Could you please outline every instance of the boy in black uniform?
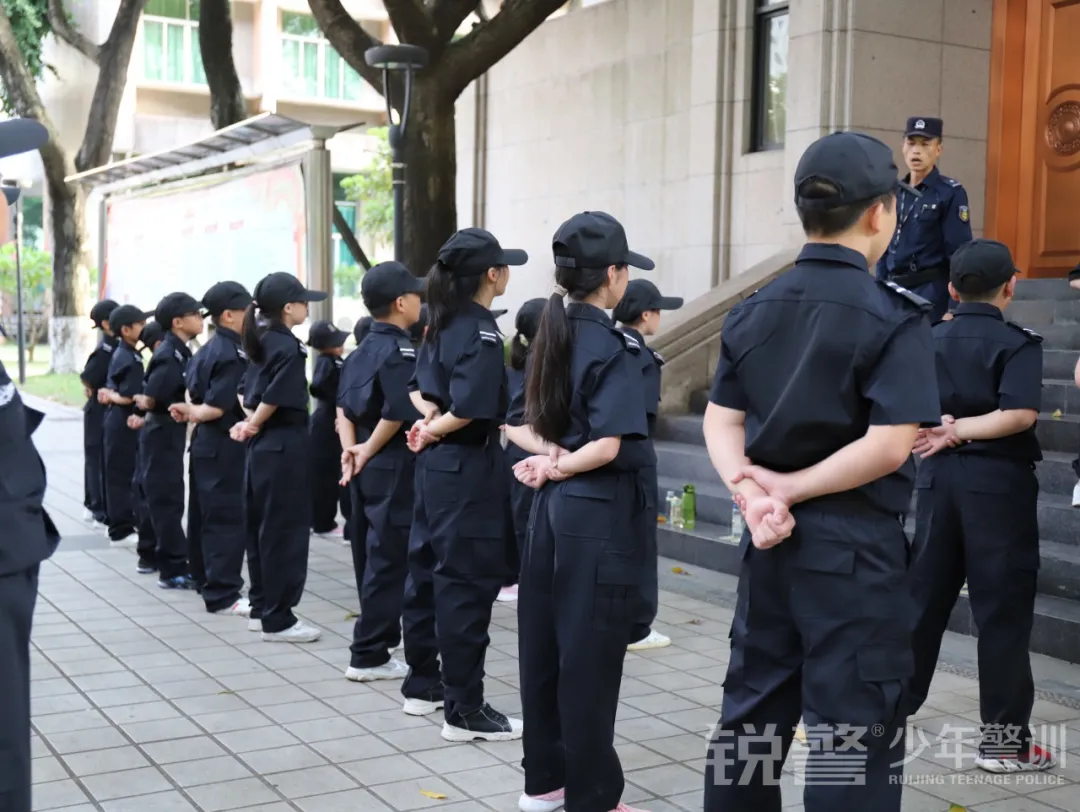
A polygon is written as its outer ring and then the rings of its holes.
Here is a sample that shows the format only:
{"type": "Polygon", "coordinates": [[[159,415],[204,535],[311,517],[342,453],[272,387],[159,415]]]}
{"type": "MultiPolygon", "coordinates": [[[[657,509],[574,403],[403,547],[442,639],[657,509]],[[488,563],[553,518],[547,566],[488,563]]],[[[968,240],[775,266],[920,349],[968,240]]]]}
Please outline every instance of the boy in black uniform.
{"type": "Polygon", "coordinates": [[[185,371],[192,354],[187,343],[203,330],[201,303],[186,293],[176,292],[163,297],[156,310],[156,319],[166,331],[165,338],[154,352],[147,369],[143,394],[135,397],[136,404],[147,412],[144,442],[143,488],[157,541],[156,558],[159,575],[158,586],[164,589],[195,589],[195,584],[188,571],[188,543],[183,524],[185,489],[183,465],[187,428],[171,418],[168,407],[185,401],[185,371]]]}
{"type": "Polygon", "coordinates": [[[316,401],[309,422],[311,472],[312,534],[322,538],[347,540],[351,511],[348,490],[339,486],[342,445],[338,437],[335,422],[337,397],[343,361],[343,347],[349,333],[336,328],[331,321],[321,320],[311,325],[307,344],[317,351],[309,392],[316,401]],[[339,504],[347,528],[339,528],[336,521],[339,504]]]}
{"type": "Polygon", "coordinates": [[[98,401],[108,406],[103,423],[103,459],[106,503],[108,514],[108,535],[113,547],[135,548],[138,541],[134,503],[134,487],[138,450],[138,434],[129,425],[129,417],[138,416],[134,399],[143,389],[144,367],[137,345],[147,320],[151,315],[132,305],[122,305],[110,313],[110,324],[119,341],[110,362],[106,385],[98,390],[98,401]]]}
{"type": "MultiPolygon", "coordinates": [[[[136,550],[138,557],[136,571],[141,574],[152,574],[157,572],[157,540],[146,496],[145,483],[147,473],[146,448],[145,415],[138,409],[128,419],[128,427],[137,432],[137,452],[135,473],[132,485],[134,509],[138,539],[136,550]]],[[[139,341],[141,348],[152,356],[165,337],[165,331],[157,320],[151,320],[142,328],[139,341]]]]}
{"type": "Polygon", "coordinates": [[[918,496],[912,570],[918,621],[914,630],[915,674],[912,684],[911,711],[916,711],[927,697],[948,619],[966,577],[971,608],[979,633],[980,710],[984,735],[975,766],[993,773],[1045,770],[1055,766],[1053,754],[1033,742],[1029,724],[1035,694],[1029,654],[1038,568],[1040,564],[1035,463],[1043,458],[1034,428],[1041,404],[1042,362],[1041,336],[1003,319],[1002,312],[1014,297],[1016,268],[1008,248],[999,242],[979,239],[961,246],[951,258],[950,292],[959,302],[952,318],[933,327],[943,425],[921,432],[915,451],[924,458],[915,483],[918,496]]]}
{"type": "Polygon", "coordinates": [[[118,305],[114,300],[106,299],[97,303],[91,310],[90,317],[95,327],[102,331],[101,340],[89,357],[80,377],[87,400],[83,408],[84,416],[84,511],[83,520],[97,528],[104,527],[107,521],[105,503],[102,461],[103,445],[103,425],[105,406],[98,401],[97,391],[105,385],[110,360],[118,340],[111,331],[108,316],[118,305]]]}
{"type": "Polygon", "coordinates": [[[362,612],[356,621],[347,678],[359,682],[405,678],[408,668],[389,654],[401,641],[400,627],[406,579],[409,532],[412,523],[414,456],[407,446],[406,431],[420,416],[410,400],[408,385],[415,365],[415,351],[407,331],[418,318],[423,282],[398,262],[386,262],[372,268],[362,279],[361,290],[364,303],[376,320],[365,339],[349,359],[342,374],[338,398],[338,411],[342,445],[346,448],[341,457],[342,481],[353,483],[358,509],[364,512],[367,535],[356,542],[365,547],[353,556],[366,562],[358,587],[362,612]]]}
{"type": "Polygon", "coordinates": [[[813,143],[800,159],[795,178],[796,207],[808,239],[793,269],[736,305],[724,322],[720,358],[703,426],[712,463],[742,506],[747,524],[722,713],[706,769],[705,812],[780,812],[780,770],[801,715],[810,745],[804,795],[805,811],[867,810],[894,812],[900,810],[904,753],[904,688],[914,669],[907,625],[897,621],[909,614],[908,545],[899,517],[909,508],[915,474],[910,452],[921,424],[936,425],[940,414],[927,302],[901,287],[873,279],[868,269],[884,252],[896,226],[897,170],[888,146],[861,133],[835,133],[813,143]]]}
{"type": "MultiPolygon", "coordinates": [[[[621,324],[620,330],[642,349],[635,357],[640,364],[643,378],[645,405],[651,444],[657,418],[661,396],[661,369],[664,359],[645,345],[645,337],[655,335],[660,325],[662,311],[680,309],[684,303],[681,297],[663,297],[655,284],[645,279],[635,279],[628,283],[626,293],[613,311],[613,318],[621,324]]],[[[657,518],[658,480],[657,469],[654,463],[640,470],[646,505],[647,524],[645,529],[647,545],[646,553],[651,563],[646,570],[646,581],[636,623],[631,632],[632,643],[627,647],[630,652],[668,647],[671,643],[670,638],[651,628],[658,609],[657,552],[657,518]]]]}

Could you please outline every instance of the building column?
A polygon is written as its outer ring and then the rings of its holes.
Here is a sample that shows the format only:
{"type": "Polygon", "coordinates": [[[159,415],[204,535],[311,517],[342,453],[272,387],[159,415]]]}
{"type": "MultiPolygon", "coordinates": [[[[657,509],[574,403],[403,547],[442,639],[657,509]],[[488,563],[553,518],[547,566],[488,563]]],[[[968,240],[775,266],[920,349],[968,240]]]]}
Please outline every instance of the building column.
{"type": "Polygon", "coordinates": [[[311,310],[311,320],[332,319],[333,315],[332,213],[333,209],[331,158],[324,139],[316,139],[311,149],[303,158],[303,171],[305,190],[307,261],[307,278],[304,282],[309,288],[329,292],[328,298],[324,302],[313,303],[311,310]]]}

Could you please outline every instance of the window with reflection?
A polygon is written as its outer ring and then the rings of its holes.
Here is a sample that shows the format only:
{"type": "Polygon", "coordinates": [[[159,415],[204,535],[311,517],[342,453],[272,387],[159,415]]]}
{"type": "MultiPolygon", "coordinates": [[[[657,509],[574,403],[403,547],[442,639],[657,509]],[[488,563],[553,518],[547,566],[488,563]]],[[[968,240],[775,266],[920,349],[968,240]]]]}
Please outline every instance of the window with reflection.
{"type": "Polygon", "coordinates": [[[754,67],[752,105],[752,147],[755,152],[782,148],[785,140],[786,122],[786,94],[788,78],[789,3],[764,0],[755,0],[754,43],[754,67]]]}

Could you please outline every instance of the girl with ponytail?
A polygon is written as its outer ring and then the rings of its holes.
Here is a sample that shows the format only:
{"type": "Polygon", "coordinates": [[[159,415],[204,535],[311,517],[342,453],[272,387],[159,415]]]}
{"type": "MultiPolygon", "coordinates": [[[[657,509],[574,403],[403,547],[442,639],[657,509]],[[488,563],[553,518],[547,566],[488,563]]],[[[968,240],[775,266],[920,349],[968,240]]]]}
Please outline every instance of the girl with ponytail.
{"type": "Polygon", "coordinates": [[[613,742],[622,668],[648,565],[645,534],[646,510],[638,471],[656,461],[648,437],[637,344],[618,331],[604,311],[620,302],[629,280],[628,265],[651,271],[653,261],[629,250],[623,226],[607,213],[584,212],[563,223],[553,239],[556,289],[545,306],[530,356],[526,386],[525,425],[507,427],[508,440],[534,455],[515,465],[516,478],[537,490],[523,556],[519,589],[519,644],[524,733],[525,794],[518,800],[522,812],[553,812],[561,807],[609,812],[638,812],[620,802],[625,782],[613,742]]]}
{"type": "Polygon", "coordinates": [[[299,621],[291,610],[300,602],[306,578],[311,514],[309,467],[307,349],[291,330],[308,319],[308,303],[325,300],[328,294],[306,289],[295,276],[281,272],[265,276],[256,286],[243,320],[242,346],[250,361],[244,392],[244,407],[249,417],[231,427],[231,439],[247,443],[244,479],[244,494],[250,586],[250,631],[261,632],[265,642],[313,642],[322,632],[299,621]],[[266,322],[260,327],[258,316],[266,322]]]}

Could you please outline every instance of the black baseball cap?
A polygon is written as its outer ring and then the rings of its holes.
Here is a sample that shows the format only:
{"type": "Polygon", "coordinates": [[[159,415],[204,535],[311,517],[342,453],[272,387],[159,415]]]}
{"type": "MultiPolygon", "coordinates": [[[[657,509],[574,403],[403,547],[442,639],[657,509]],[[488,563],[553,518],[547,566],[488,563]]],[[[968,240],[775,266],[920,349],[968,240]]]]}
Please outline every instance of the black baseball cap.
{"type": "Polygon", "coordinates": [[[489,268],[505,266],[520,266],[527,263],[529,255],[522,249],[503,249],[494,235],[483,229],[472,227],[458,231],[445,242],[438,252],[438,261],[448,267],[455,276],[475,276],[485,273],[489,268]]]}
{"type": "Polygon", "coordinates": [[[630,250],[624,228],[614,217],[607,213],[586,211],[575,215],[560,226],[553,237],[554,264],[561,267],[589,269],[599,269],[614,265],[618,266],[629,265],[644,270],[653,270],[656,264],[649,258],[630,250]]]}
{"type": "Polygon", "coordinates": [[[153,350],[154,345],[160,341],[164,340],[167,331],[161,323],[155,320],[147,322],[140,334],[139,341],[146,349],[153,350]]]}
{"type": "Polygon", "coordinates": [[[328,296],[327,292],[309,290],[292,274],[284,272],[276,272],[268,275],[257,283],[253,292],[253,297],[262,311],[279,311],[289,303],[298,302],[317,302],[325,300],[328,296]]]}
{"type": "MultiPolygon", "coordinates": [[[[11,119],[0,122],[0,159],[36,150],[45,144],[48,139],[48,131],[39,121],[32,119],[11,119]]],[[[2,186],[4,196],[8,205],[12,205],[19,198],[21,190],[18,186],[10,185],[2,186]]]]}
{"type": "Polygon", "coordinates": [[[174,292],[167,295],[159,302],[155,311],[155,318],[167,329],[171,329],[173,319],[191,314],[201,314],[203,303],[186,293],[180,292],[174,292]]]}
{"type": "Polygon", "coordinates": [[[330,320],[320,320],[311,325],[308,335],[307,344],[317,350],[329,349],[343,346],[350,333],[338,329],[330,320]]]}
{"type": "Polygon", "coordinates": [[[902,189],[916,197],[921,197],[921,193],[899,179],[892,149],[879,140],[865,134],[856,132],[836,132],[819,139],[808,147],[800,159],[795,174],[795,201],[798,206],[809,209],[827,210],[869,201],[893,191],[902,189]],[[838,193],[825,197],[805,197],[802,192],[814,181],[826,182],[836,187],[838,193]]]}
{"type": "Polygon", "coordinates": [[[353,334],[356,345],[359,345],[369,333],[375,320],[370,316],[365,316],[358,320],[355,325],[353,330],[353,334]]]}
{"type": "Polygon", "coordinates": [[[91,310],[89,316],[96,327],[101,327],[103,322],[108,320],[112,311],[116,309],[118,305],[114,300],[108,299],[104,299],[95,304],[91,310]]]}
{"type": "Polygon", "coordinates": [[[421,294],[425,288],[424,280],[418,278],[404,265],[394,260],[378,264],[364,273],[361,283],[361,294],[364,304],[369,310],[382,307],[407,294],[421,294]]]}
{"type": "Polygon", "coordinates": [[[244,310],[252,303],[252,296],[242,284],[234,281],[223,281],[215,284],[208,289],[201,299],[207,315],[216,317],[226,310],[244,310]]]}
{"type": "Polygon", "coordinates": [[[126,304],[117,307],[111,311],[108,319],[112,330],[115,335],[119,335],[122,327],[127,326],[131,326],[140,322],[145,322],[154,317],[155,312],[146,312],[134,305],[126,304]]]}
{"type": "Polygon", "coordinates": [[[905,131],[905,137],[909,137],[920,136],[928,138],[942,138],[943,134],[943,122],[941,118],[931,117],[912,117],[907,120],[905,131]]]}
{"type": "Polygon", "coordinates": [[[527,301],[520,307],[515,317],[515,331],[530,341],[534,339],[537,332],[542,314],[548,300],[541,298],[535,298],[527,301]]]}
{"type": "Polygon", "coordinates": [[[664,297],[656,286],[651,281],[644,279],[633,279],[629,283],[623,297],[613,311],[613,316],[616,321],[626,324],[638,321],[643,313],[647,311],[675,310],[683,307],[684,301],[682,297],[664,297]]]}
{"type": "Polygon", "coordinates": [[[1001,242],[988,239],[975,239],[958,247],[950,259],[950,280],[957,291],[963,294],[977,295],[989,292],[1005,284],[1019,272],[1015,265],[1009,248],[1001,242]]]}

